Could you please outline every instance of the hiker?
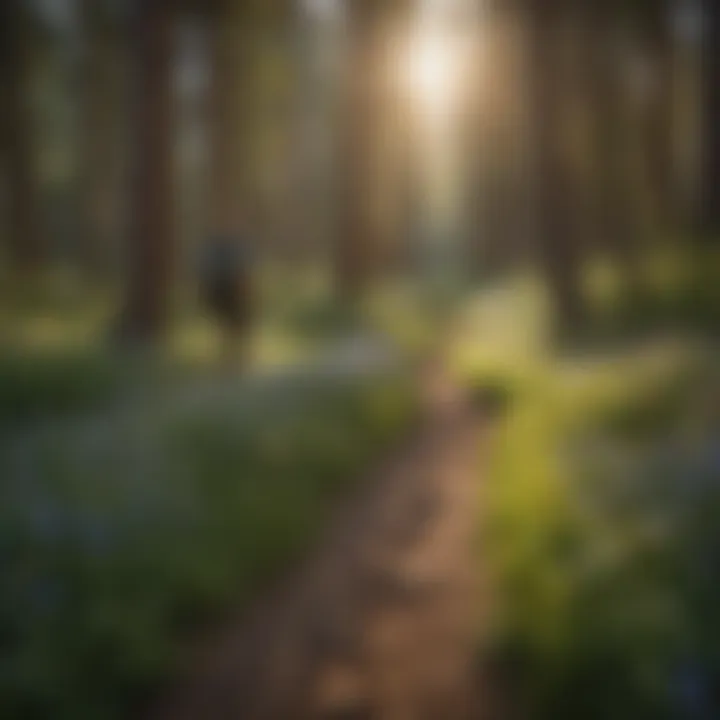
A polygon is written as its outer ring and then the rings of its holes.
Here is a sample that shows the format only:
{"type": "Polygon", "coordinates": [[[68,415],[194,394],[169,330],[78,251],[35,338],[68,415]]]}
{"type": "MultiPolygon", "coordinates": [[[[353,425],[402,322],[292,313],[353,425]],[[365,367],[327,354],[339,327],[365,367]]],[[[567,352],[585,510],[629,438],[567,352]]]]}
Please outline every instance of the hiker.
{"type": "Polygon", "coordinates": [[[220,326],[224,348],[223,356],[231,364],[246,360],[248,337],[253,316],[254,304],[251,266],[248,247],[240,238],[227,235],[213,237],[203,249],[201,260],[200,279],[201,300],[213,319],[220,326]]]}

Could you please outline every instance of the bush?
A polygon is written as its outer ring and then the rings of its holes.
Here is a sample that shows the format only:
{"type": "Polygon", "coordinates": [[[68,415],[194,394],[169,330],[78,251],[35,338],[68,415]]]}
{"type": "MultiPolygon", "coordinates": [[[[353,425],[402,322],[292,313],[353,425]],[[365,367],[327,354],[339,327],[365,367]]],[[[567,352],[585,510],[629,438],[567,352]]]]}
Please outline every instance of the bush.
{"type": "Polygon", "coordinates": [[[527,718],[646,718],[651,719],[688,717],[693,702],[713,717],[719,711],[714,692],[720,660],[720,636],[713,609],[720,600],[720,584],[710,569],[720,548],[720,535],[713,519],[720,508],[717,457],[717,425],[712,426],[703,410],[693,423],[693,415],[704,405],[697,400],[718,391],[707,374],[687,369],[661,374],[645,360],[632,365],[598,361],[576,373],[561,365],[515,393],[509,414],[499,424],[483,512],[483,560],[489,561],[498,594],[498,625],[492,655],[513,656],[513,682],[527,718]]]}

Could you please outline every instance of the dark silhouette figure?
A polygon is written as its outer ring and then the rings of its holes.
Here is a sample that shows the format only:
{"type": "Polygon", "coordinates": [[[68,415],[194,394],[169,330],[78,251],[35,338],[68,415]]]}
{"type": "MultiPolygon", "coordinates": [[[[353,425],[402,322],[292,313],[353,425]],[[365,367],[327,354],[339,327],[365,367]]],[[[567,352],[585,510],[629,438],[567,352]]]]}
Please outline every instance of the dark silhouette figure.
{"type": "Polygon", "coordinates": [[[247,340],[253,316],[253,300],[251,262],[247,246],[238,238],[227,236],[218,236],[211,239],[203,249],[201,258],[200,279],[201,300],[205,308],[221,328],[225,349],[225,358],[233,363],[243,359],[247,345],[247,340]]]}

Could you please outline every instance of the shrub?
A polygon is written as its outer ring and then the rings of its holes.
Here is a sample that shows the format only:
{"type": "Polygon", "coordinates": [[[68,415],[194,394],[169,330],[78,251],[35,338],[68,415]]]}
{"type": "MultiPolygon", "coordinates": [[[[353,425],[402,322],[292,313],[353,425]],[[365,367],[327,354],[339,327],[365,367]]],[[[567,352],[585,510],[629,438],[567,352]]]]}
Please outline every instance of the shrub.
{"type": "Polygon", "coordinates": [[[720,642],[713,610],[720,598],[720,586],[710,570],[720,543],[714,518],[719,506],[716,427],[703,435],[687,434],[687,420],[698,406],[695,400],[711,391],[707,374],[684,371],[664,376],[641,361],[631,370],[622,364],[597,362],[574,378],[565,365],[517,392],[507,417],[499,421],[483,509],[483,560],[488,561],[498,594],[498,624],[493,655],[513,655],[514,688],[528,718],[687,718],[691,703],[700,703],[711,717],[718,711],[713,694],[720,642]]]}

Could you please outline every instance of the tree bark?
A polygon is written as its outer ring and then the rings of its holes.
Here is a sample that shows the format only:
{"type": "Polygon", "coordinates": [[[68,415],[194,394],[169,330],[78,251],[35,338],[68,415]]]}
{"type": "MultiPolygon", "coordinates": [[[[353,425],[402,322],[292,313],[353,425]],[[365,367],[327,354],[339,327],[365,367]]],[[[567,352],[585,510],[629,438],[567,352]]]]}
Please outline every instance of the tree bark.
{"type": "Polygon", "coordinates": [[[720,5],[713,0],[705,0],[704,7],[703,23],[705,30],[703,53],[703,143],[702,152],[703,161],[701,191],[701,233],[706,239],[717,242],[720,237],[720,5]]]}
{"type": "Polygon", "coordinates": [[[557,321],[562,330],[578,330],[586,316],[580,277],[580,244],[573,232],[572,210],[573,182],[564,148],[564,113],[567,99],[560,69],[558,29],[563,7],[559,0],[531,0],[527,6],[528,34],[528,74],[531,103],[531,149],[534,159],[535,206],[539,251],[557,321]]]}
{"type": "Polygon", "coordinates": [[[352,302],[361,295],[373,273],[377,239],[370,206],[371,187],[374,165],[374,141],[375,133],[374,116],[377,111],[377,84],[381,69],[377,67],[379,30],[383,3],[378,0],[350,0],[347,5],[347,61],[344,106],[341,172],[340,222],[335,252],[335,280],[338,297],[352,302]]]}
{"type": "Polygon", "coordinates": [[[653,203],[653,209],[661,229],[668,229],[676,224],[678,214],[675,157],[675,114],[674,101],[675,49],[671,24],[671,9],[667,0],[656,0],[649,9],[646,34],[648,49],[653,75],[650,99],[647,109],[646,135],[647,139],[647,170],[653,203]]]}
{"type": "Polygon", "coordinates": [[[0,7],[0,95],[3,110],[0,114],[0,149],[5,170],[8,214],[8,258],[11,269],[19,276],[26,277],[36,273],[43,261],[43,249],[38,210],[38,188],[37,163],[33,123],[28,94],[30,79],[30,50],[27,43],[27,20],[21,0],[5,0],[0,7]]]}
{"type": "Polygon", "coordinates": [[[243,57],[248,53],[242,42],[242,17],[240,4],[231,0],[223,0],[214,4],[214,11],[210,18],[210,67],[211,71],[209,106],[209,177],[210,181],[209,218],[211,235],[235,235],[241,230],[245,217],[244,179],[246,170],[243,155],[242,133],[247,124],[243,105],[248,95],[248,89],[244,86],[243,57]]]}
{"type": "Polygon", "coordinates": [[[173,224],[173,160],[174,140],[173,105],[171,85],[171,69],[173,49],[173,3],[169,0],[136,0],[132,28],[133,43],[132,80],[135,93],[133,100],[134,117],[131,137],[134,159],[130,204],[130,232],[128,237],[127,280],[125,304],[120,323],[120,338],[135,343],[151,343],[160,339],[168,327],[168,312],[173,273],[173,257],[175,250],[175,236],[173,224]]]}
{"type": "Polygon", "coordinates": [[[622,69],[617,55],[616,44],[618,25],[618,7],[603,0],[585,0],[585,43],[588,62],[588,75],[587,90],[590,110],[592,161],[591,175],[592,179],[593,230],[599,250],[607,250],[622,270],[628,285],[634,288],[639,286],[639,231],[636,204],[629,179],[630,173],[626,152],[627,136],[626,103],[622,86],[622,69]]]}
{"type": "Polygon", "coordinates": [[[521,19],[514,4],[488,2],[478,14],[476,34],[484,36],[476,45],[476,53],[473,98],[463,112],[469,121],[469,139],[465,142],[469,155],[467,204],[471,230],[469,234],[467,253],[473,276],[481,278],[504,272],[512,263],[521,261],[524,250],[520,241],[523,234],[523,211],[527,204],[519,181],[520,161],[524,156],[524,134],[519,128],[520,120],[524,117],[523,104],[526,93],[516,85],[524,70],[518,66],[521,56],[518,29],[521,19]],[[515,86],[515,92],[501,92],[486,75],[497,71],[494,66],[501,66],[506,86],[515,86]],[[488,59],[492,59],[493,67],[486,70],[488,59]]]}
{"type": "Polygon", "coordinates": [[[107,272],[111,263],[112,252],[117,229],[124,141],[121,119],[125,110],[124,98],[125,76],[123,71],[122,32],[120,19],[112,17],[108,9],[96,0],[81,0],[80,9],[84,40],[84,48],[80,77],[81,106],[80,133],[78,140],[80,193],[82,214],[80,248],[82,266],[90,273],[107,272]]]}

